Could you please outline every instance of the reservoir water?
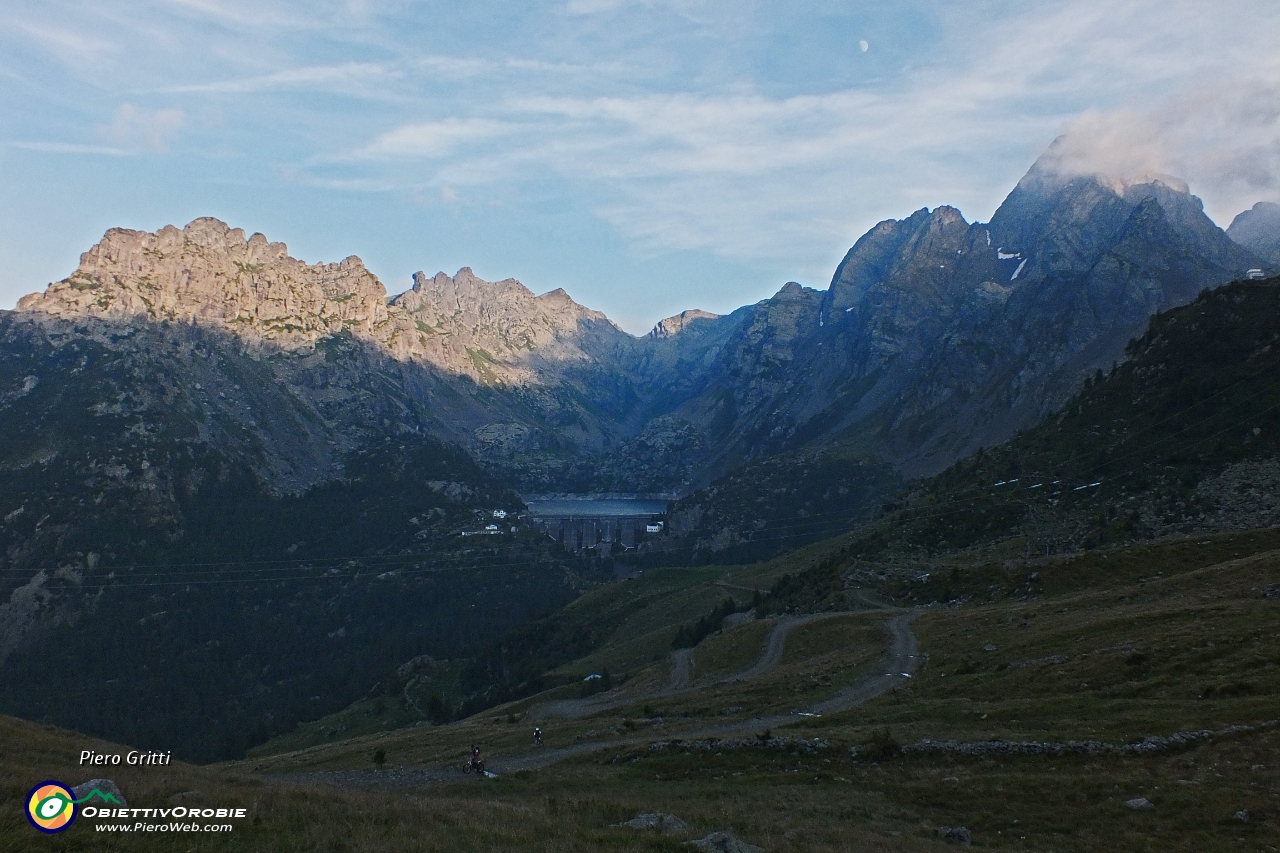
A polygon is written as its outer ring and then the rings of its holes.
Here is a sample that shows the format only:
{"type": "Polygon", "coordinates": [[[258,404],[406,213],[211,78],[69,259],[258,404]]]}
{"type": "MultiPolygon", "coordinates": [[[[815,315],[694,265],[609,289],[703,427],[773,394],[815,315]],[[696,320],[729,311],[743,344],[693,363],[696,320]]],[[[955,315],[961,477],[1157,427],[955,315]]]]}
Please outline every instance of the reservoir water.
{"type": "Polygon", "coordinates": [[[550,499],[530,499],[526,501],[531,515],[546,518],[618,518],[651,516],[665,513],[667,508],[667,500],[620,498],[587,498],[566,497],[550,499]]]}

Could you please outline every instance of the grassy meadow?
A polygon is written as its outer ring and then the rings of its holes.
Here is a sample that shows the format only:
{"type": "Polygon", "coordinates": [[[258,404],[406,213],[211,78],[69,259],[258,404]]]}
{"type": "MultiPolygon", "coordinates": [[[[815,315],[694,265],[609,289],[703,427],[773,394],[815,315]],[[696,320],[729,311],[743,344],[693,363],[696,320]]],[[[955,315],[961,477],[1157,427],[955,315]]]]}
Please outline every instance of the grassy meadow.
{"type": "Polygon", "coordinates": [[[574,675],[609,665],[618,702],[575,720],[545,714],[545,702],[581,696],[581,684],[567,684],[452,724],[379,728],[373,708],[358,706],[375,724],[358,737],[273,742],[242,762],[201,767],[182,765],[108,772],[135,805],[206,802],[250,808],[228,835],[104,837],[88,821],[46,839],[27,827],[19,800],[30,786],[48,777],[83,782],[73,758],[90,738],[9,718],[0,721],[0,850],[489,851],[681,850],[680,842],[722,829],[771,851],[945,850],[938,827],[964,825],[976,848],[1037,851],[1275,851],[1280,842],[1280,600],[1265,593],[1280,582],[1280,533],[1262,531],[1104,550],[1027,562],[1003,555],[962,554],[913,578],[846,590],[851,609],[792,629],[778,666],[752,680],[724,682],[756,661],[778,616],[739,622],[707,637],[693,651],[693,690],[656,697],[670,673],[671,640],[680,626],[715,607],[728,594],[745,605],[755,590],[822,561],[814,550],[758,566],[653,572],[594,590],[565,611],[565,620],[611,626],[591,655],[561,666],[574,675]],[[752,728],[752,718],[803,708],[877,671],[888,613],[864,602],[892,597],[901,604],[928,601],[913,623],[922,656],[916,675],[860,707],[761,732],[752,728]],[[1145,754],[971,755],[896,749],[926,739],[1131,743],[1142,737],[1250,726],[1145,754]],[[530,766],[487,779],[457,772],[470,743],[480,743],[491,763],[530,757],[530,766]],[[670,812],[690,824],[687,835],[669,836],[615,826],[641,812],[670,812]],[[564,760],[540,766],[529,736],[535,723],[564,760]],[[1124,803],[1144,796],[1154,808],[1136,811],[1124,803]],[[719,727],[719,741],[688,735],[719,727]]]}

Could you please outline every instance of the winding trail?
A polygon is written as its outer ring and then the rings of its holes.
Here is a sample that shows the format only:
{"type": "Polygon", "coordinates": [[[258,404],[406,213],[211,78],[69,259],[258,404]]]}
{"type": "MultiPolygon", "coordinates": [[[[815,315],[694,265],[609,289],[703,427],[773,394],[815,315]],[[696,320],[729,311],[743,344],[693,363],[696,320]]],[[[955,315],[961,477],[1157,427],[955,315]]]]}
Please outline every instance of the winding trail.
{"type": "MultiPolygon", "coordinates": [[[[606,694],[580,699],[554,700],[534,706],[524,715],[531,720],[538,720],[553,716],[570,719],[576,719],[606,710],[655,698],[666,698],[705,688],[693,686],[692,673],[694,662],[694,648],[674,650],[669,657],[671,672],[665,685],[658,690],[640,694],[606,694]]],[[[766,638],[760,658],[745,670],[718,680],[707,686],[714,686],[751,680],[766,674],[780,662],[788,635],[795,629],[816,621],[861,611],[839,611],[797,616],[783,616],[774,624],[766,638]]]]}
{"type": "MultiPolygon", "coordinates": [[[[696,728],[662,733],[662,738],[701,739],[746,734],[785,726],[818,716],[849,710],[889,691],[915,674],[919,662],[918,641],[909,625],[919,611],[898,612],[883,624],[890,644],[873,666],[876,673],[805,709],[696,728]]],[[[277,780],[329,784],[345,787],[429,785],[459,780],[464,776],[459,768],[400,769],[379,771],[331,771],[275,776],[277,780]]],[[[614,740],[585,742],[555,748],[547,747],[520,754],[490,758],[487,763],[494,773],[503,774],[524,770],[537,770],[566,759],[608,749],[618,749],[652,742],[656,737],[649,735],[614,740]]],[[[771,631],[761,659],[749,669],[720,683],[754,677],[766,672],[780,660],[787,633],[799,626],[820,619],[850,613],[838,612],[783,619],[771,631]],[[772,664],[762,665],[772,656],[772,664]]],[[[629,704],[639,700],[634,695],[616,704],[629,704]]],[[[614,707],[612,703],[600,703],[598,710],[614,707]]]]}
{"type": "Polygon", "coordinates": [[[725,684],[750,680],[765,674],[780,662],[788,635],[795,629],[814,622],[841,615],[849,615],[849,612],[829,612],[799,616],[784,616],[774,625],[766,639],[763,652],[759,660],[746,670],[720,680],[716,684],[725,684]]]}

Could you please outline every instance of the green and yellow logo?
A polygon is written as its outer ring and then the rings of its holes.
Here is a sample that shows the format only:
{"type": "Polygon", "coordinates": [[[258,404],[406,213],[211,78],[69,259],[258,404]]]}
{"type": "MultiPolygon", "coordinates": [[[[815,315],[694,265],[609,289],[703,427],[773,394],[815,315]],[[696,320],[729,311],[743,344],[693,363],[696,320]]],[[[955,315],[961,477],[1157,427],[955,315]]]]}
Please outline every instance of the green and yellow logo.
{"type": "Polygon", "coordinates": [[[56,781],[50,780],[33,787],[27,799],[27,815],[30,822],[39,830],[46,833],[56,833],[65,830],[74,820],[76,812],[74,795],[69,788],[56,781]]]}
{"type": "Polygon", "coordinates": [[[32,825],[42,832],[50,834],[61,832],[71,825],[76,815],[76,806],[80,803],[86,802],[96,797],[107,802],[120,803],[112,793],[106,793],[96,788],[80,799],[76,799],[72,790],[58,781],[48,780],[37,785],[30,791],[27,800],[27,816],[32,825]]]}

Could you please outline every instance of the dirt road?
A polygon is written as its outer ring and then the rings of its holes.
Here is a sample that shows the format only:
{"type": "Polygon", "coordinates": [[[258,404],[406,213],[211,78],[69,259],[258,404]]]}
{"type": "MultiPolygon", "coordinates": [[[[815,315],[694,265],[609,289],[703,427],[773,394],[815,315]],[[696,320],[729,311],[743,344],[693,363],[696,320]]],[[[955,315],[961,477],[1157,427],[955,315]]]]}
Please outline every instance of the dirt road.
{"type": "MultiPolygon", "coordinates": [[[[553,716],[569,719],[575,719],[652,698],[667,698],[698,689],[691,682],[694,649],[679,649],[670,655],[671,672],[665,685],[658,691],[645,694],[612,693],[581,699],[556,700],[535,706],[525,714],[529,720],[538,720],[553,716]]],[[[784,616],[777,621],[766,638],[760,658],[745,670],[718,680],[714,684],[724,684],[745,681],[760,677],[777,665],[783,653],[787,636],[798,627],[835,616],[848,615],[847,611],[795,616],[784,616]]]]}
{"type": "MultiPolygon", "coordinates": [[[[919,659],[918,642],[909,625],[918,613],[900,611],[884,624],[890,645],[876,662],[872,675],[826,699],[790,713],[769,715],[686,730],[663,730],[662,737],[689,740],[749,734],[768,729],[775,729],[817,716],[849,710],[906,682],[916,671],[919,659]]],[[[457,768],[441,769],[426,768],[379,771],[337,771],[291,775],[279,778],[346,786],[427,785],[462,779],[461,758],[457,768]]],[[[614,750],[651,742],[656,738],[650,735],[617,740],[584,742],[561,747],[547,747],[516,755],[495,757],[486,761],[490,770],[500,775],[523,770],[537,770],[566,759],[606,749],[614,750]]],[[[787,632],[820,618],[847,614],[834,613],[795,617],[789,622],[780,621],[770,634],[761,661],[733,678],[753,677],[767,671],[780,660],[787,632]],[[760,668],[772,656],[773,663],[760,668]],[[779,647],[774,655],[775,636],[779,647]]],[[[636,697],[628,697],[623,703],[637,702],[636,697]]]]}
{"type": "Polygon", "coordinates": [[[672,671],[668,683],[657,695],[662,696],[670,696],[688,689],[691,685],[691,674],[694,663],[693,648],[675,650],[671,655],[672,671]]]}
{"type": "Polygon", "coordinates": [[[730,683],[750,680],[765,674],[779,663],[784,650],[787,636],[795,629],[802,626],[836,616],[850,614],[843,612],[830,612],[797,616],[784,616],[773,627],[767,637],[760,659],[748,669],[723,679],[719,683],[730,683]]]}

